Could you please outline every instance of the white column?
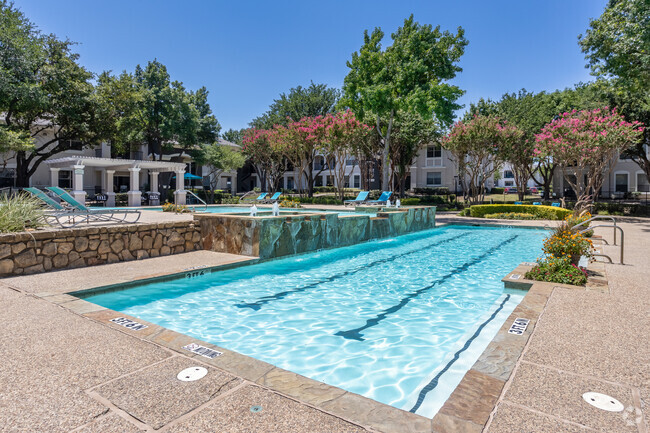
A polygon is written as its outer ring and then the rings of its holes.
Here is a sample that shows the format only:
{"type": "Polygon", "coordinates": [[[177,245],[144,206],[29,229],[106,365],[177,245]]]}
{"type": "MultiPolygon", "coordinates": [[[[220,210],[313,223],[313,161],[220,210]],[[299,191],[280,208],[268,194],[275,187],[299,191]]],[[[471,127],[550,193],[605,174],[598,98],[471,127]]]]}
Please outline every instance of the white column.
{"type": "Polygon", "coordinates": [[[104,182],[103,191],[107,196],[107,200],[105,206],[108,207],[115,207],[115,194],[113,190],[114,180],[114,176],[115,170],[105,170],[105,178],[104,182]]]}
{"type": "Polygon", "coordinates": [[[159,191],[158,187],[159,171],[149,171],[150,181],[149,197],[148,204],[151,205],[160,205],[160,200],[155,198],[158,192],[159,191]],[[155,192],[156,194],[151,194],[155,192]]]}
{"type": "Polygon", "coordinates": [[[130,189],[127,193],[129,206],[141,206],[141,193],[139,183],[139,173],[141,169],[138,167],[132,167],[127,170],[130,172],[130,189]]]}
{"type": "Polygon", "coordinates": [[[175,204],[180,205],[184,205],[187,203],[186,198],[187,195],[184,189],[184,179],[185,169],[176,170],[176,189],[174,192],[174,198],[175,204]]]}
{"type": "Polygon", "coordinates": [[[71,194],[76,200],[83,204],[85,203],[86,193],[83,188],[83,183],[84,171],[85,165],[73,165],[73,190],[71,194]]]}
{"type": "Polygon", "coordinates": [[[410,189],[412,190],[418,187],[419,187],[417,180],[417,165],[412,165],[410,169],[411,181],[410,189]]]}
{"type": "Polygon", "coordinates": [[[59,186],[59,176],[60,168],[50,167],[50,186],[57,187],[59,186]]]}

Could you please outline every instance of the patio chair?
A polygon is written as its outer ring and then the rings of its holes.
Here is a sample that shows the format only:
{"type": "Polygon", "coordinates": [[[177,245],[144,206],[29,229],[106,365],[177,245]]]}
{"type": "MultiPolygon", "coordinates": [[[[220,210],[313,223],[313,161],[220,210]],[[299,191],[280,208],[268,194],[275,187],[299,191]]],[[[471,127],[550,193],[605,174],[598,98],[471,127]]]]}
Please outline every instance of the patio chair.
{"type": "Polygon", "coordinates": [[[369,194],[369,191],[361,191],[355,199],[351,200],[346,200],[344,201],[344,205],[353,204],[361,204],[365,202],[366,201],[369,194]]]}
{"type": "Polygon", "coordinates": [[[550,206],[555,207],[561,207],[561,206],[560,202],[554,202],[550,204],[552,205],[550,206]]]}
{"type": "Polygon", "coordinates": [[[262,203],[264,202],[266,197],[269,194],[265,192],[266,193],[261,193],[255,200],[255,202],[262,203]]]}
{"type": "Polygon", "coordinates": [[[515,201],[514,204],[517,205],[523,205],[523,202],[519,201],[515,201]]]}
{"type": "MultiPolygon", "coordinates": [[[[65,227],[66,225],[60,222],[60,217],[79,217],[86,222],[102,222],[121,223],[125,222],[134,223],[138,221],[141,215],[140,211],[135,209],[91,209],[82,204],[60,187],[46,187],[46,189],[54,193],[72,208],[69,210],[63,211],[60,215],[56,213],[49,215],[55,219],[57,223],[65,227]],[[127,221],[131,215],[135,215],[135,219],[131,221],[127,221]]],[[[79,224],[73,222],[73,226],[79,224]]],[[[70,227],[69,223],[67,226],[70,227]]]]}
{"type": "Polygon", "coordinates": [[[280,192],[276,192],[268,199],[264,200],[265,203],[273,203],[278,200],[282,193],[280,192]]]}
{"type": "Polygon", "coordinates": [[[388,191],[383,191],[378,200],[372,200],[365,202],[368,204],[374,205],[375,204],[384,204],[388,201],[392,194],[392,192],[388,191]]]}
{"type": "Polygon", "coordinates": [[[533,205],[540,205],[543,203],[539,202],[533,202],[533,205]]]}
{"type": "Polygon", "coordinates": [[[59,203],[54,200],[42,191],[37,188],[33,187],[22,188],[23,190],[28,192],[32,195],[39,199],[43,202],[53,210],[58,211],[66,211],[66,208],[59,203]]]}

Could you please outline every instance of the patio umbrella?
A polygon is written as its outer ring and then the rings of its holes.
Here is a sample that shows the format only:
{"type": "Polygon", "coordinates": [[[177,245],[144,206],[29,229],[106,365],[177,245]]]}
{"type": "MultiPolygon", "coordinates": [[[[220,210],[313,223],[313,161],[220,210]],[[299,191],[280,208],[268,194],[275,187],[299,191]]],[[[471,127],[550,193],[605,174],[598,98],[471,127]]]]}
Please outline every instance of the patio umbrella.
{"type": "MultiPolygon", "coordinates": [[[[202,177],[200,176],[195,175],[190,173],[186,173],[184,174],[184,178],[185,180],[192,179],[202,179],[202,177]]],[[[175,175],[171,178],[176,179],[176,175],[175,175]]]]}

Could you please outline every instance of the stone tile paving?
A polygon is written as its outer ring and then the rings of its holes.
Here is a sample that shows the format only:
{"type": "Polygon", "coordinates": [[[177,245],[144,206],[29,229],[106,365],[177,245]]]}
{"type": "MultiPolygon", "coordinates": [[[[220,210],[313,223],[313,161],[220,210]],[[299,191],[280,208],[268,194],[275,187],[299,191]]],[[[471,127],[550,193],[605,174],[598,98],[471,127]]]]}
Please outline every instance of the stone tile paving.
{"type": "MultiPolygon", "coordinates": [[[[650,238],[650,219],[625,219],[620,225],[625,231],[625,252],[627,265],[603,265],[609,284],[606,288],[591,287],[584,291],[555,287],[529,342],[502,394],[485,431],[491,433],[514,432],[567,432],[590,431],[648,433],[650,397],[650,324],[650,262],[647,245],[650,238]],[[582,400],[582,394],[589,391],[600,392],[614,396],[625,405],[625,411],[616,413],[596,410],[582,400]]],[[[619,250],[617,246],[603,246],[603,251],[617,261],[619,250]]],[[[604,237],[611,240],[611,233],[603,232],[604,237]]]]}

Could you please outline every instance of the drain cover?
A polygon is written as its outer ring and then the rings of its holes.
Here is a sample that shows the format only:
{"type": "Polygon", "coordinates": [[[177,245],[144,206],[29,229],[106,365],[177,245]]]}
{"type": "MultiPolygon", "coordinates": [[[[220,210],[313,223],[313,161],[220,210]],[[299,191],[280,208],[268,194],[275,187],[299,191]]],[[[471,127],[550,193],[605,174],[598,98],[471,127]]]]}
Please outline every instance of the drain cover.
{"type": "Polygon", "coordinates": [[[252,406],[250,409],[250,411],[254,413],[262,411],[262,408],[263,407],[255,405],[257,406],[252,406]]]}
{"type": "Polygon", "coordinates": [[[613,412],[620,412],[624,410],[623,404],[616,399],[610,396],[604,394],[593,392],[588,392],[583,395],[583,399],[588,403],[597,408],[608,411],[613,412]]]}
{"type": "Polygon", "coordinates": [[[191,381],[195,381],[200,379],[204,377],[207,373],[207,369],[202,367],[191,367],[186,369],[185,369],[178,373],[177,378],[178,380],[187,382],[191,381]]]}

